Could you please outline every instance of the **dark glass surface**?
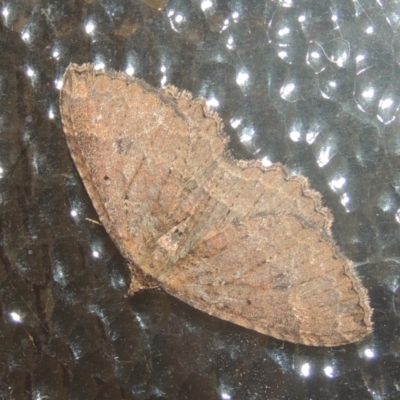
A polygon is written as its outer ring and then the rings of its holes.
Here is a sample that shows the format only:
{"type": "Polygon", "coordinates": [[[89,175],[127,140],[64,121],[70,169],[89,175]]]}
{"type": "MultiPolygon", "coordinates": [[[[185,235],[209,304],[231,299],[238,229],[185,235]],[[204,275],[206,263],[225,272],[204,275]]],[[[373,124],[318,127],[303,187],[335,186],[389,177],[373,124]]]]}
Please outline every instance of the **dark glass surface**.
{"type": "Polygon", "coordinates": [[[129,0],[0,0],[0,167],[0,398],[9,399],[332,399],[400,399],[400,69],[400,3],[396,0],[247,1],[129,0]],[[126,298],[129,270],[103,228],[94,222],[98,219],[68,153],[60,120],[58,96],[63,73],[69,63],[93,62],[96,66],[124,70],[157,87],[169,83],[206,98],[224,120],[236,158],[261,158],[264,163],[281,162],[293,172],[306,175],[335,215],[334,235],[344,253],[353,260],[369,292],[374,310],[374,332],[360,343],[336,348],[312,348],[279,341],[208,316],[156,289],[126,298]]]}

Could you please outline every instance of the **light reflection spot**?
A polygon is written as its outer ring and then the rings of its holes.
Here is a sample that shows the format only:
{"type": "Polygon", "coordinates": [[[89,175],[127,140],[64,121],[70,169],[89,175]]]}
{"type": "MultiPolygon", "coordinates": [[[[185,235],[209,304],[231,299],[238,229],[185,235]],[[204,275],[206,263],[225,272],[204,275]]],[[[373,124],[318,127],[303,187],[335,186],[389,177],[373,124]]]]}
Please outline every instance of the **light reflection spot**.
{"type": "Polygon", "coordinates": [[[328,366],[324,368],[324,372],[327,377],[332,378],[333,376],[333,370],[332,366],[328,366]]]}
{"type": "Polygon", "coordinates": [[[373,98],[374,94],[374,89],[372,88],[370,88],[363,91],[361,95],[365,98],[373,98]]]}
{"type": "Polygon", "coordinates": [[[267,157],[263,157],[261,160],[261,162],[264,167],[268,167],[272,165],[273,164],[267,157]]]}
{"type": "Polygon", "coordinates": [[[208,100],[207,100],[206,104],[210,107],[215,107],[213,108],[219,107],[219,103],[217,99],[214,97],[213,97],[208,100]]]}
{"type": "Polygon", "coordinates": [[[280,5],[286,8],[292,7],[293,5],[293,4],[292,0],[282,0],[280,5]]]}
{"type": "Polygon", "coordinates": [[[396,222],[397,221],[400,225],[400,209],[398,209],[395,215],[396,222]]]}
{"type": "Polygon", "coordinates": [[[364,353],[367,358],[374,358],[375,356],[375,354],[373,350],[369,348],[368,348],[364,350],[364,353]]]}
{"type": "Polygon", "coordinates": [[[201,2],[201,9],[204,11],[212,7],[213,5],[213,3],[209,0],[205,0],[201,2]]]}
{"type": "Polygon", "coordinates": [[[322,150],[321,151],[318,157],[317,162],[319,166],[320,167],[324,167],[329,162],[330,158],[330,149],[329,147],[322,150]]]}
{"type": "Polygon", "coordinates": [[[105,64],[102,62],[97,62],[96,64],[95,62],[94,69],[97,70],[101,70],[105,69],[105,64]]]}
{"type": "Polygon", "coordinates": [[[239,72],[237,76],[236,83],[237,81],[238,85],[243,85],[247,82],[249,78],[249,74],[245,72],[239,72]]]}
{"type": "Polygon", "coordinates": [[[234,42],[232,37],[229,37],[227,41],[227,45],[226,45],[228,49],[232,49],[233,47],[234,42]]]}
{"type": "Polygon", "coordinates": [[[282,88],[281,92],[283,96],[287,96],[288,95],[295,89],[295,85],[292,83],[290,83],[286,85],[282,88]]]}
{"type": "Polygon", "coordinates": [[[347,193],[344,193],[341,197],[340,199],[341,203],[345,208],[346,206],[350,201],[350,199],[347,193]]]}
{"type": "Polygon", "coordinates": [[[311,368],[309,363],[304,363],[301,367],[301,375],[305,377],[306,377],[310,376],[311,368]]]}
{"type": "Polygon", "coordinates": [[[343,177],[338,177],[340,178],[333,179],[331,180],[330,185],[333,190],[337,189],[341,189],[344,185],[346,183],[346,179],[343,177]]]}
{"type": "Polygon", "coordinates": [[[300,132],[296,131],[292,131],[291,133],[290,131],[289,137],[290,137],[292,141],[297,142],[300,140],[301,136],[300,132]]]}
{"type": "Polygon", "coordinates": [[[380,108],[383,109],[389,108],[389,107],[393,105],[393,100],[389,98],[381,100],[380,104],[380,108]]]}
{"type": "Polygon", "coordinates": [[[308,132],[306,135],[306,140],[308,144],[312,144],[315,140],[319,133],[320,132],[308,132]]]}
{"type": "Polygon", "coordinates": [[[95,29],[95,24],[94,26],[93,22],[88,22],[85,26],[85,30],[87,34],[89,34],[93,33],[95,29]]]}
{"type": "Polygon", "coordinates": [[[30,37],[29,33],[28,32],[24,32],[22,35],[22,39],[26,42],[29,41],[30,37]]]}
{"type": "Polygon", "coordinates": [[[289,32],[290,34],[290,29],[287,27],[285,27],[283,28],[278,31],[278,35],[280,36],[284,36],[288,34],[289,32]]]}
{"type": "Polygon", "coordinates": [[[138,315],[136,315],[135,319],[136,319],[142,329],[145,329],[146,327],[145,323],[144,323],[142,318],[138,315]]]}
{"type": "Polygon", "coordinates": [[[59,91],[62,88],[63,84],[63,80],[59,79],[57,80],[55,80],[55,86],[59,91]]]}
{"type": "Polygon", "coordinates": [[[282,59],[284,59],[288,57],[288,53],[285,51],[280,51],[279,53],[278,51],[278,56],[282,59]]]}
{"type": "Polygon", "coordinates": [[[182,19],[184,19],[182,14],[177,14],[175,17],[175,22],[180,23],[184,20],[182,19]]]}
{"type": "Polygon", "coordinates": [[[247,133],[246,133],[241,136],[241,140],[242,142],[247,143],[251,141],[252,137],[253,136],[247,133]]]}
{"type": "Polygon", "coordinates": [[[232,128],[236,129],[241,123],[241,120],[239,119],[232,119],[230,122],[230,126],[231,124],[232,128]]]}
{"type": "Polygon", "coordinates": [[[15,312],[12,312],[9,314],[11,318],[14,322],[20,323],[22,320],[21,315],[15,312]]]}
{"type": "Polygon", "coordinates": [[[133,67],[131,66],[129,66],[127,67],[125,73],[126,71],[127,75],[132,76],[133,76],[133,75],[135,71],[133,67]]]}

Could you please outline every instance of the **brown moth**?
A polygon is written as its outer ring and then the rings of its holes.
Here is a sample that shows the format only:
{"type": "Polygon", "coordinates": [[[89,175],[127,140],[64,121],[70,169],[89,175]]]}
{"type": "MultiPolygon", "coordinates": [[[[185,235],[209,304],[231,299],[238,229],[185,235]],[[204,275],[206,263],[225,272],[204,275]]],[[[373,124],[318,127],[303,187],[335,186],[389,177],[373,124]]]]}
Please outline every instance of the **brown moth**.
{"type": "Polygon", "coordinates": [[[71,64],[66,71],[60,97],[61,116],[70,153],[103,225],[131,267],[132,273],[130,295],[143,288],[156,286],[196,308],[214,316],[279,339],[314,346],[336,346],[359,341],[372,330],[371,310],[367,293],[351,264],[338,250],[331,235],[332,214],[322,205],[320,194],[309,187],[304,176],[289,176],[285,168],[278,164],[266,168],[258,161],[235,161],[227,152],[228,140],[222,130],[222,123],[218,115],[210,110],[203,99],[193,99],[189,93],[171,86],[158,90],[123,73],[96,71],[90,63],[80,66],[71,64]]]}

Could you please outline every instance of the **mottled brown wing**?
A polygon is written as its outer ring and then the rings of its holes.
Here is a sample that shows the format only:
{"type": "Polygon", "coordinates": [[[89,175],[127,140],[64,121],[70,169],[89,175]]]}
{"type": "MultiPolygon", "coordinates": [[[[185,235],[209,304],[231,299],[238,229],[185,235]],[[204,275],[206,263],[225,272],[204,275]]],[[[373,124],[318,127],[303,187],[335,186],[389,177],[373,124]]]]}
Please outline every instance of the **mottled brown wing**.
{"type": "Polygon", "coordinates": [[[316,346],[335,346],[358,341],[371,330],[370,311],[365,291],[356,280],[348,262],[338,258],[333,254],[331,245],[323,241],[317,232],[304,226],[295,216],[270,214],[266,215],[251,214],[227,225],[219,231],[210,230],[206,237],[169,271],[159,278],[168,292],[197,308],[218,317],[282,340],[316,346]]]}
{"type": "MultiPolygon", "coordinates": [[[[190,149],[191,135],[196,134],[196,130],[190,129],[183,115],[179,115],[175,104],[143,82],[133,79],[122,73],[95,71],[92,65],[86,64],[81,66],[70,65],[65,73],[63,86],[60,97],[62,119],[67,140],[72,157],[102,222],[122,253],[131,263],[142,264],[158,238],[177,224],[177,219],[185,217],[177,206],[176,198],[186,183],[186,164],[190,149]]],[[[211,151],[209,158],[214,157],[211,151]]]]}

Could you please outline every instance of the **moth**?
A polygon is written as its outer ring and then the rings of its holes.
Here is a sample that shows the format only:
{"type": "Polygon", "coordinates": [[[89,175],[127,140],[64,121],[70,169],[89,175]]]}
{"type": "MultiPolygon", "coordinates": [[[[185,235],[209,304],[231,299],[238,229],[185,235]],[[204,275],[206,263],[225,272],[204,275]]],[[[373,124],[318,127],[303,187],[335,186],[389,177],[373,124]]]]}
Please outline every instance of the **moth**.
{"type": "Polygon", "coordinates": [[[204,99],[193,99],[189,93],[170,86],[156,89],[126,74],[112,71],[96,71],[91,64],[71,65],[66,70],[60,96],[60,108],[64,131],[71,156],[103,225],[129,264],[132,272],[130,295],[147,287],[157,287],[198,309],[211,315],[282,340],[314,346],[336,346],[359,341],[372,331],[371,310],[367,292],[349,260],[340,253],[331,234],[332,214],[322,203],[320,194],[310,188],[304,176],[290,176],[284,166],[277,164],[267,167],[257,160],[250,161],[236,160],[227,152],[228,142],[220,117],[209,109],[204,99]]]}

